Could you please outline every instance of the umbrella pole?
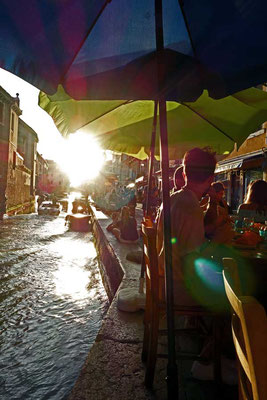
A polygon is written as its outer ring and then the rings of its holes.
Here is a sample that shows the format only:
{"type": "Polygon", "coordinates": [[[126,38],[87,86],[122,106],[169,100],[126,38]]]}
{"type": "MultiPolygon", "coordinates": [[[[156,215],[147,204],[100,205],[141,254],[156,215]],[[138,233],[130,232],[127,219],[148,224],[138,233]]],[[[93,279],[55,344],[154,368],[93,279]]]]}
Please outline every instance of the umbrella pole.
{"type": "Polygon", "coordinates": [[[156,133],[157,123],[157,117],[158,101],[154,101],[154,112],[153,123],[151,139],[150,152],[149,166],[148,187],[146,203],[145,217],[149,215],[149,213],[151,205],[151,199],[152,179],[154,162],[155,146],[156,133]]]}
{"type": "Polygon", "coordinates": [[[178,388],[178,374],[176,362],[174,324],[174,316],[173,307],[174,303],[173,292],[173,281],[172,260],[171,237],[171,220],[170,207],[169,174],[168,136],[167,129],[166,102],[165,100],[159,100],[159,107],[160,131],[161,166],[162,176],[162,190],[163,212],[164,249],[165,255],[165,283],[166,305],[167,318],[168,338],[168,353],[167,378],[168,399],[178,399],[179,395],[178,388]]]}
{"type": "MultiPolygon", "coordinates": [[[[148,185],[147,196],[146,201],[145,216],[148,216],[151,204],[151,198],[152,178],[154,161],[155,147],[156,130],[157,126],[157,115],[158,103],[156,100],[154,103],[154,112],[153,123],[151,139],[150,151],[149,168],[148,181],[148,185]]],[[[142,294],[144,293],[144,284],[145,268],[145,264],[144,251],[143,253],[142,260],[140,277],[139,286],[139,293],[142,294]]]]}
{"type": "MultiPolygon", "coordinates": [[[[178,386],[178,374],[176,362],[174,324],[174,314],[173,307],[174,303],[173,294],[172,252],[171,245],[171,226],[170,203],[169,178],[169,165],[168,140],[166,106],[166,99],[161,95],[159,99],[160,140],[161,160],[162,182],[163,219],[164,247],[165,258],[164,262],[165,268],[165,285],[166,307],[167,319],[168,341],[168,354],[167,377],[167,382],[168,400],[174,399],[178,399],[179,395],[178,386]]],[[[155,0],[155,16],[156,38],[156,44],[157,52],[160,53],[164,48],[163,20],[162,9],[162,0],[155,0]]],[[[159,94],[161,89],[160,84],[161,75],[163,66],[158,62],[157,68],[158,78],[158,88],[159,94]]]]}

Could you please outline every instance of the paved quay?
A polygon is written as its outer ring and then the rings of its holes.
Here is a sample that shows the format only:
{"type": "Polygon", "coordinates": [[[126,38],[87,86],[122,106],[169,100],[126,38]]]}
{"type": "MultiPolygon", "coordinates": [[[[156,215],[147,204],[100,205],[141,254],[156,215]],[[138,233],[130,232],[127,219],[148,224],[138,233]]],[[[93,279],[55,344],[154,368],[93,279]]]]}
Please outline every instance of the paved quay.
{"type": "MultiPolygon", "coordinates": [[[[116,291],[123,288],[134,287],[138,291],[140,271],[141,265],[127,260],[126,256],[128,252],[141,250],[138,244],[120,244],[113,235],[106,230],[107,225],[112,221],[105,214],[93,208],[95,219],[93,228],[100,261],[102,276],[111,304],[95,342],[89,353],[85,363],[70,395],[68,400],[86,400],[141,399],[166,399],[166,384],[164,378],[166,361],[162,360],[158,364],[157,378],[162,364],[161,382],[155,382],[155,388],[153,392],[147,390],[144,385],[145,368],[141,360],[141,355],[143,335],[143,311],[131,312],[118,311],[116,291]]],[[[141,212],[137,209],[137,219],[139,223],[141,212]]]]}
{"type": "MultiPolygon", "coordinates": [[[[134,288],[138,291],[141,264],[126,260],[128,252],[141,250],[138,244],[121,244],[106,228],[111,221],[106,215],[92,207],[94,218],[93,230],[95,242],[99,257],[100,268],[104,285],[111,303],[95,342],[89,353],[68,400],[146,400],[167,400],[167,389],[165,380],[167,360],[161,359],[157,360],[153,391],[147,390],[144,385],[145,367],[141,360],[141,355],[143,336],[143,311],[131,312],[120,311],[117,306],[117,293],[124,288],[134,288]]],[[[193,380],[190,373],[192,362],[179,362],[178,369],[184,378],[179,384],[179,400],[200,400],[225,399],[229,400],[237,398],[236,387],[223,385],[219,393],[213,382],[193,380]]],[[[159,338],[159,345],[167,350],[165,339],[159,338]]],[[[142,215],[141,210],[137,209],[137,220],[140,225],[142,215]]]]}

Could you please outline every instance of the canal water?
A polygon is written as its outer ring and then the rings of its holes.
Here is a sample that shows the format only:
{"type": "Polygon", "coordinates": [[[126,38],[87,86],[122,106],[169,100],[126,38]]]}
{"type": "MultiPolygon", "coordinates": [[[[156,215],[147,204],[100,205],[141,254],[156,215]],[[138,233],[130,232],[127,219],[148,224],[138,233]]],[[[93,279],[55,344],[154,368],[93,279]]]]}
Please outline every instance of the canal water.
{"type": "Polygon", "coordinates": [[[92,233],[69,232],[64,223],[64,213],[58,217],[42,216],[33,214],[6,218],[0,225],[0,393],[0,400],[22,399],[27,400],[59,400],[67,398],[77,378],[91,346],[94,341],[108,306],[108,300],[100,277],[92,233]]]}

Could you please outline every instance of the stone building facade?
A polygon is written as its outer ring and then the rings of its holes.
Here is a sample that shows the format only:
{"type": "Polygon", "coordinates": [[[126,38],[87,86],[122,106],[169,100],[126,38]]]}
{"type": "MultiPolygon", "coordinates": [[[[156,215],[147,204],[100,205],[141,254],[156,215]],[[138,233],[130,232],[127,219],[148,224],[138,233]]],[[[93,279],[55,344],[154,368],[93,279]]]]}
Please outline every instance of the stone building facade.
{"type": "Polygon", "coordinates": [[[50,194],[59,195],[64,195],[64,193],[68,192],[70,184],[69,179],[65,173],[61,170],[59,166],[55,161],[51,160],[46,160],[48,165],[47,177],[46,179],[47,187],[46,191],[50,194]]]}
{"type": "Polygon", "coordinates": [[[38,140],[37,135],[27,124],[20,120],[20,116],[22,112],[19,106],[19,99],[18,95],[14,98],[0,86],[0,218],[5,212],[9,215],[20,213],[26,213],[34,210],[34,162],[36,150],[36,144],[38,140]]]}
{"type": "Polygon", "coordinates": [[[19,107],[19,100],[18,95],[15,99],[0,86],[0,209],[1,216],[13,201],[13,199],[7,199],[10,194],[8,189],[10,182],[15,181],[15,167],[17,159],[18,124],[19,118],[22,112],[19,107]]]}
{"type": "Polygon", "coordinates": [[[38,138],[37,134],[30,126],[26,124],[23,120],[19,119],[18,145],[18,151],[22,156],[24,160],[24,166],[30,170],[31,174],[30,188],[30,192],[31,196],[35,196],[36,180],[37,156],[37,148],[38,138]]]}
{"type": "Polygon", "coordinates": [[[47,184],[48,166],[47,160],[43,158],[41,154],[37,152],[36,161],[36,178],[35,176],[36,193],[37,195],[41,195],[44,191],[45,193],[45,188],[47,184]]]}

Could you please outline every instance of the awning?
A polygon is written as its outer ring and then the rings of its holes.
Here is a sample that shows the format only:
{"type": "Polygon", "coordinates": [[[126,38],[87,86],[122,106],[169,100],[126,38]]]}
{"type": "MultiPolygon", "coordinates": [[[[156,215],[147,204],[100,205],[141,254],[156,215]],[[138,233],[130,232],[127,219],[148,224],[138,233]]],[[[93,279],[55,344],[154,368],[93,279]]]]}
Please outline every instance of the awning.
{"type": "Polygon", "coordinates": [[[219,173],[224,172],[228,170],[236,169],[241,167],[243,163],[243,160],[239,161],[226,163],[222,165],[217,166],[215,170],[215,173],[219,173]]]}
{"type": "Polygon", "coordinates": [[[226,161],[219,163],[219,164],[215,170],[215,173],[219,173],[224,172],[228,170],[231,170],[243,167],[246,167],[249,162],[253,160],[256,160],[263,156],[264,152],[263,149],[262,149],[249,153],[241,155],[243,156],[238,156],[238,159],[232,159],[227,162],[226,161]]]}

